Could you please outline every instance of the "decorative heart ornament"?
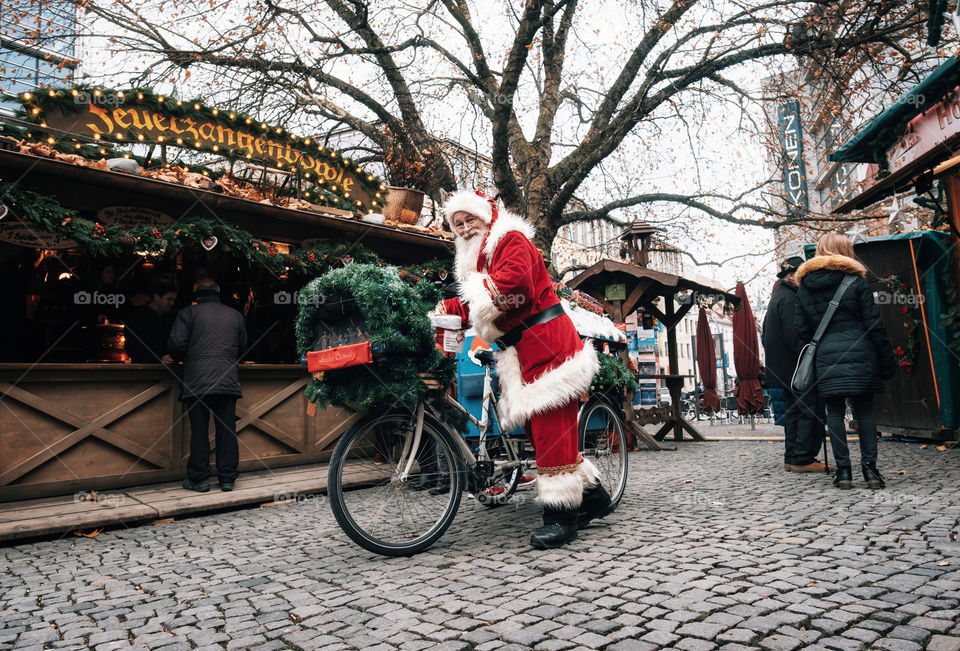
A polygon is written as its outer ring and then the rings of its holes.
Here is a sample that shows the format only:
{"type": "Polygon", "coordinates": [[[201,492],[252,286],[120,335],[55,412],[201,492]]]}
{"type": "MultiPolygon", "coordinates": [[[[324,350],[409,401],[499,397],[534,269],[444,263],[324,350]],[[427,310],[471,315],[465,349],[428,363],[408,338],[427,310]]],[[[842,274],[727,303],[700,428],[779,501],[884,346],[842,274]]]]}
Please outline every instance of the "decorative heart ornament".
{"type": "Polygon", "coordinates": [[[207,251],[211,251],[217,246],[218,240],[216,236],[209,236],[201,240],[201,244],[203,248],[207,251]]]}
{"type": "Polygon", "coordinates": [[[441,269],[438,273],[438,275],[441,281],[443,281],[447,279],[448,273],[445,269],[441,269]]]}
{"type": "Polygon", "coordinates": [[[5,204],[1,203],[0,203],[0,220],[1,220],[6,217],[9,212],[8,208],[5,204]]]}

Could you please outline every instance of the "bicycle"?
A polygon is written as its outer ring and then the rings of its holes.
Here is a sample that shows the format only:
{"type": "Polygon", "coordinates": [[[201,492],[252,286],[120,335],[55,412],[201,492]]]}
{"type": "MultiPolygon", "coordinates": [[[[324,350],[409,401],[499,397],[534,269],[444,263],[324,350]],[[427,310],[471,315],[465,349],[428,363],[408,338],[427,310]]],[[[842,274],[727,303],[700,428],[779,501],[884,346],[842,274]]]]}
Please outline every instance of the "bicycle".
{"type": "MultiPolygon", "coordinates": [[[[492,435],[492,418],[499,418],[491,377],[494,354],[482,349],[475,355],[484,367],[482,411],[479,420],[442,389],[435,390],[433,399],[422,402],[412,411],[398,409],[379,414],[367,414],[341,437],[332,455],[328,472],[328,496],[336,521],[351,540],[371,552],[388,556],[408,556],[427,549],[443,535],[455,518],[464,490],[469,490],[479,503],[489,507],[503,506],[517,490],[524,469],[530,465],[525,436],[503,433],[492,435]],[[462,414],[479,429],[479,434],[472,449],[463,436],[451,429],[439,413],[437,402],[462,414]],[[426,478],[428,484],[436,480],[437,490],[414,490],[413,486],[426,478]],[[442,491],[443,483],[448,481],[449,491],[442,491]]],[[[621,499],[626,485],[628,445],[624,421],[607,399],[597,395],[580,408],[578,431],[581,453],[596,465],[615,505],[621,499]]]]}

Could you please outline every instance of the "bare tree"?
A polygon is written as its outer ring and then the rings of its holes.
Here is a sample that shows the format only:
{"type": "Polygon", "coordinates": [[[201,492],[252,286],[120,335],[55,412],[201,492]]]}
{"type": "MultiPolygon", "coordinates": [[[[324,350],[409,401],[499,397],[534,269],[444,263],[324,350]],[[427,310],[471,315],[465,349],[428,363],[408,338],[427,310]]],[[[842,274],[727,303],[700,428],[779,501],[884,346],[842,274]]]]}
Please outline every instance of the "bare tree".
{"type": "Polygon", "coordinates": [[[712,107],[724,104],[742,109],[763,99],[743,70],[770,74],[802,57],[842,88],[867,61],[907,68],[921,52],[904,48],[905,34],[915,40],[925,20],[916,3],[899,0],[738,0],[718,4],[710,0],[633,0],[628,2],[561,0],[496,1],[432,0],[374,3],[364,0],[251,0],[219,3],[214,0],[86,0],[82,5],[101,34],[104,20],[115,32],[105,47],[118,54],[133,53],[125,68],[144,83],[185,82],[190,75],[203,80],[212,93],[243,108],[274,111],[273,118],[295,118],[308,109],[328,128],[348,127],[363,134],[368,142],[354,158],[384,160],[390,168],[417,163],[421,188],[435,196],[440,188],[454,189],[456,180],[438,145],[444,138],[475,139],[478,150],[491,155],[494,190],[506,205],[531,219],[538,227],[537,244],[548,252],[559,227],[577,220],[609,219],[613,210],[668,205],[736,224],[775,229],[788,222],[762,196],[769,179],[750,179],[731,193],[703,174],[695,175],[692,190],[675,183],[645,184],[631,162],[639,158],[656,168],[658,150],[685,145],[671,141],[679,131],[695,148],[712,107]],[[591,208],[569,210],[572,200],[595,180],[615,179],[587,201],[591,208]]]}

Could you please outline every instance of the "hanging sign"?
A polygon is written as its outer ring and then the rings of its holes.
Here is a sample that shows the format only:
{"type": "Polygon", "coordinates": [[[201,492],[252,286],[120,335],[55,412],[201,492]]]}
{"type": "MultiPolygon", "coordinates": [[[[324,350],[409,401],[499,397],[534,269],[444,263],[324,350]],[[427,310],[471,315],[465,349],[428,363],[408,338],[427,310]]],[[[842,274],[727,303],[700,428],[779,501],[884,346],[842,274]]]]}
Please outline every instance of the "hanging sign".
{"type": "Polygon", "coordinates": [[[113,206],[100,209],[97,214],[97,221],[102,224],[109,225],[117,225],[129,229],[140,226],[157,226],[173,224],[174,220],[168,214],[155,210],[131,206],[113,206]]]}
{"type": "Polygon", "coordinates": [[[626,286],[623,282],[618,284],[613,284],[605,286],[605,300],[610,301],[621,301],[626,299],[626,286]]]}
{"type": "Polygon", "coordinates": [[[35,225],[12,219],[8,219],[0,223],[0,241],[29,248],[40,249],[67,249],[77,247],[77,242],[37,229],[35,225]]]}
{"type": "Polygon", "coordinates": [[[803,146],[799,104],[796,100],[781,105],[778,109],[778,125],[784,161],[784,189],[787,206],[787,211],[790,216],[799,216],[805,214],[808,210],[808,200],[805,165],[803,158],[803,146]]]}
{"type": "Polygon", "coordinates": [[[909,123],[907,131],[886,152],[889,170],[893,173],[906,169],[923,156],[960,134],[960,87],[950,96],[915,118],[909,123]]]}
{"type": "Polygon", "coordinates": [[[304,179],[348,201],[362,212],[379,212],[385,199],[380,195],[385,187],[380,179],[368,174],[335,151],[313,142],[310,137],[299,137],[280,127],[265,124],[234,112],[207,107],[197,101],[182,101],[147,91],[75,90],[40,89],[20,95],[21,105],[30,119],[41,126],[89,138],[101,142],[159,144],[208,152],[234,159],[243,159],[296,173],[304,179]]]}

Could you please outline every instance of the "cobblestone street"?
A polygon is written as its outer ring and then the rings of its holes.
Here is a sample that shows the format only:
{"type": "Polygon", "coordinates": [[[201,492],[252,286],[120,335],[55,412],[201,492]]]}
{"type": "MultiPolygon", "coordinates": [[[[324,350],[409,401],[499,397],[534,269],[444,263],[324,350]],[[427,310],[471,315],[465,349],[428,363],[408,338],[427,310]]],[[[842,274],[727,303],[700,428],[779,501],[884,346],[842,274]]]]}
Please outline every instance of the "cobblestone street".
{"type": "Polygon", "coordinates": [[[526,538],[539,521],[531,491],[518,494],[515,505],[491,511],[466,498],[451,529],[433,548],[413,558],[380,558],[355,546],[340,532],[322,496],[271,507],[202,516],[170,523],[106,531],[95,538],[70,537],[0,548],[0,648],[257,648],[630,649],[861,648],[959,650],[960,642],[960,545],[956,541],[960,511],[960,451],[913,443],[881,442],[879,465],[887,480],[886,491],[868,491],[857,472],[851,492],[832,489],[827,476],[784,473],[781,441],[725,441],[681,444],[676,452],[630,454],[630,486],[617,513],[587,529],[569,547],[547,552],[530,550],[526,538]]]}

